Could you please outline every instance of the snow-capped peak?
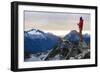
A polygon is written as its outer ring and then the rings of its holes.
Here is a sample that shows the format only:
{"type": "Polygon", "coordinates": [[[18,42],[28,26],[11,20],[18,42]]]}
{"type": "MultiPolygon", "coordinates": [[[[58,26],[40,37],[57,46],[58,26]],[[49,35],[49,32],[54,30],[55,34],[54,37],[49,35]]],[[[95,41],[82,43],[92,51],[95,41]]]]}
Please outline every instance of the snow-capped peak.
{"type": "Polygon", "coordinates": [[[39,30],[35,29],[33,29],[28,32],[28,33],[32,35],[42,35],[42,34],[39,30]]]}
{"type": "Polygon", "coordinates": [[[28,33],[33,35],[34,34],[41,35],[41,33],[36,31],[29,31],[28,33]]]}

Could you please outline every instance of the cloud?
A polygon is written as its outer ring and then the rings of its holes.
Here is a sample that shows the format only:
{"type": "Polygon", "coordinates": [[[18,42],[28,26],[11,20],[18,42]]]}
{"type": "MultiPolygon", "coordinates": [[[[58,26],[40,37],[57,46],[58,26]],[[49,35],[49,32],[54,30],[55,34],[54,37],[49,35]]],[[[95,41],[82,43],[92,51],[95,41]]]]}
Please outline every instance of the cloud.
{"type": "Polygon", "coordinates": [[[79,21],[80,16],[82,16],[84,20],[84,30],[90,30],[90,14],[86,14],[82,13],[81,14],[77,13],[63,13],[49,12],[38,12],[30,11],[26,11],[24,12],[25,18],[25,30],[28,29],[37,28],[35,29],[48,30],[67,30],[78,29],[77,24],[79,21]]]}

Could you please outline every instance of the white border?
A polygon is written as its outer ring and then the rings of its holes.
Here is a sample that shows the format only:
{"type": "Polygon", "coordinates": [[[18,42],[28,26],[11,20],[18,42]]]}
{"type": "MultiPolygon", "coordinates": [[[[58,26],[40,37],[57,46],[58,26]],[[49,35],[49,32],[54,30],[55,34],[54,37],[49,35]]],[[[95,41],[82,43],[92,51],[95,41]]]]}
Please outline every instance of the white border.
{"type": "Polygon", "coordinates": [[[39,6],[33,6],[19,5],[18,8],[18,22],[19,20],[18,25],[19,26],[18,29],[19,27],[18,32],[19,34],[18,39],[19,37],[18,42],[19,40],[18,45],[19,45],[18,48],[18,68],[30,68],[43,67],[58,66],[64,66],[79,65],[94,64],[95,64],[95,44],[94,46],[95,42],[95,11],[91,9],[86,9],[72,8],[68,8],[54,7],[39,6]],[[91,14],[91,59],[89,59],[81,60],[83,59],[79,60],[70,60],[56,61],[44,61],[30,62],[24,62],[24,41],[23,43],[24,39],[23,37],[24,37],[23,29],[24,31],[23,23],[24,25],[23,19],[24,21],[24,15],[23,11],[25,10],[38,11],[43,11],[58,12],[69,12],[73,13],[71,12],[76,13],[87,13],[91,14]]]}

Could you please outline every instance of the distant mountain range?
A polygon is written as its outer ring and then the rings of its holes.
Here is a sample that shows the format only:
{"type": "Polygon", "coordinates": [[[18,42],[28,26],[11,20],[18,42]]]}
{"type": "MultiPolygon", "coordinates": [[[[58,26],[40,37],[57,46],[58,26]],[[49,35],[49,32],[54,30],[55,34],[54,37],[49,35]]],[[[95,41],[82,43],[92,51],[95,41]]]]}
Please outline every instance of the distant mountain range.
{"type": "Polygon", "coordinates": [[[79,42],[80,38],[79,34],[76,30],[72,30],[70,33],[66,34],[64,38],[65,40],[69,40],[71,42],[79,42]]]}
{"type": "MultiPolygon", "coordinates": [[[[61,41],[60,37],[50,33],[46,33],[42,31],[34,29],[27,31],[24,32],[24,52],[31,53],[44,52],[48,50],[52,49],[61,41]]],[[[71,42],[77,42],[78,43],[80,39],[79,33],[75,30],[72,30],[71,32],[65,35],[63,39],[66,40],[70,41],[71,42]]],[[[83,34],[83,40],[86,42],[84,43],[88,43],[86,44],[90,43],[90,35],[89,34],[85,34],[84,36],[83,34]]]]}
{"type": "MultiPolygon", "coordinates": [[[[64,39],[66,40],[70,40],[68,41],[77,43],[80,41],[80,37],[79,33],[75,30],[72,30],[71,32],[66,35],[65,35],[64,39]]],[[[83,41],[88,44],[90,43],[90,35],[87,33],[83,35],[83,41]]]]}
{"type": "Polygon", "coordinates": [[[34,29],[31,30],[27,31],[24,32],[24,52],[31,53],[44,52],[51,49],[56,45],[58,44],[60,39],[58,39],[60,38],[50,33],[45,33],[42,31],[34,29]]]}
{"type": "Polygon", "coordinates": [[[90,35],[87,33],[83,35],[84,42],[85,41],[88,45],[90,42],[90,35]]]}

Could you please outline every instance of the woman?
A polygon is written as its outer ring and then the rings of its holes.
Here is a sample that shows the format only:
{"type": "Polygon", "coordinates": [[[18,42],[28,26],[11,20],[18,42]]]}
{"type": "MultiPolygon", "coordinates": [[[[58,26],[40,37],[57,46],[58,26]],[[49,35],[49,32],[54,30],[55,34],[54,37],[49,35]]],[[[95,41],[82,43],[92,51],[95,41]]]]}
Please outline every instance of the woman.
{"type": "Polygon", "coordinates": [[[81,43],[83,40],[82,35],[83,25],[83,21],[84,21],[82,17],[80,17],[80,20],[78,24],[77,24],[79,28],[80,39],[81,43]]]}

